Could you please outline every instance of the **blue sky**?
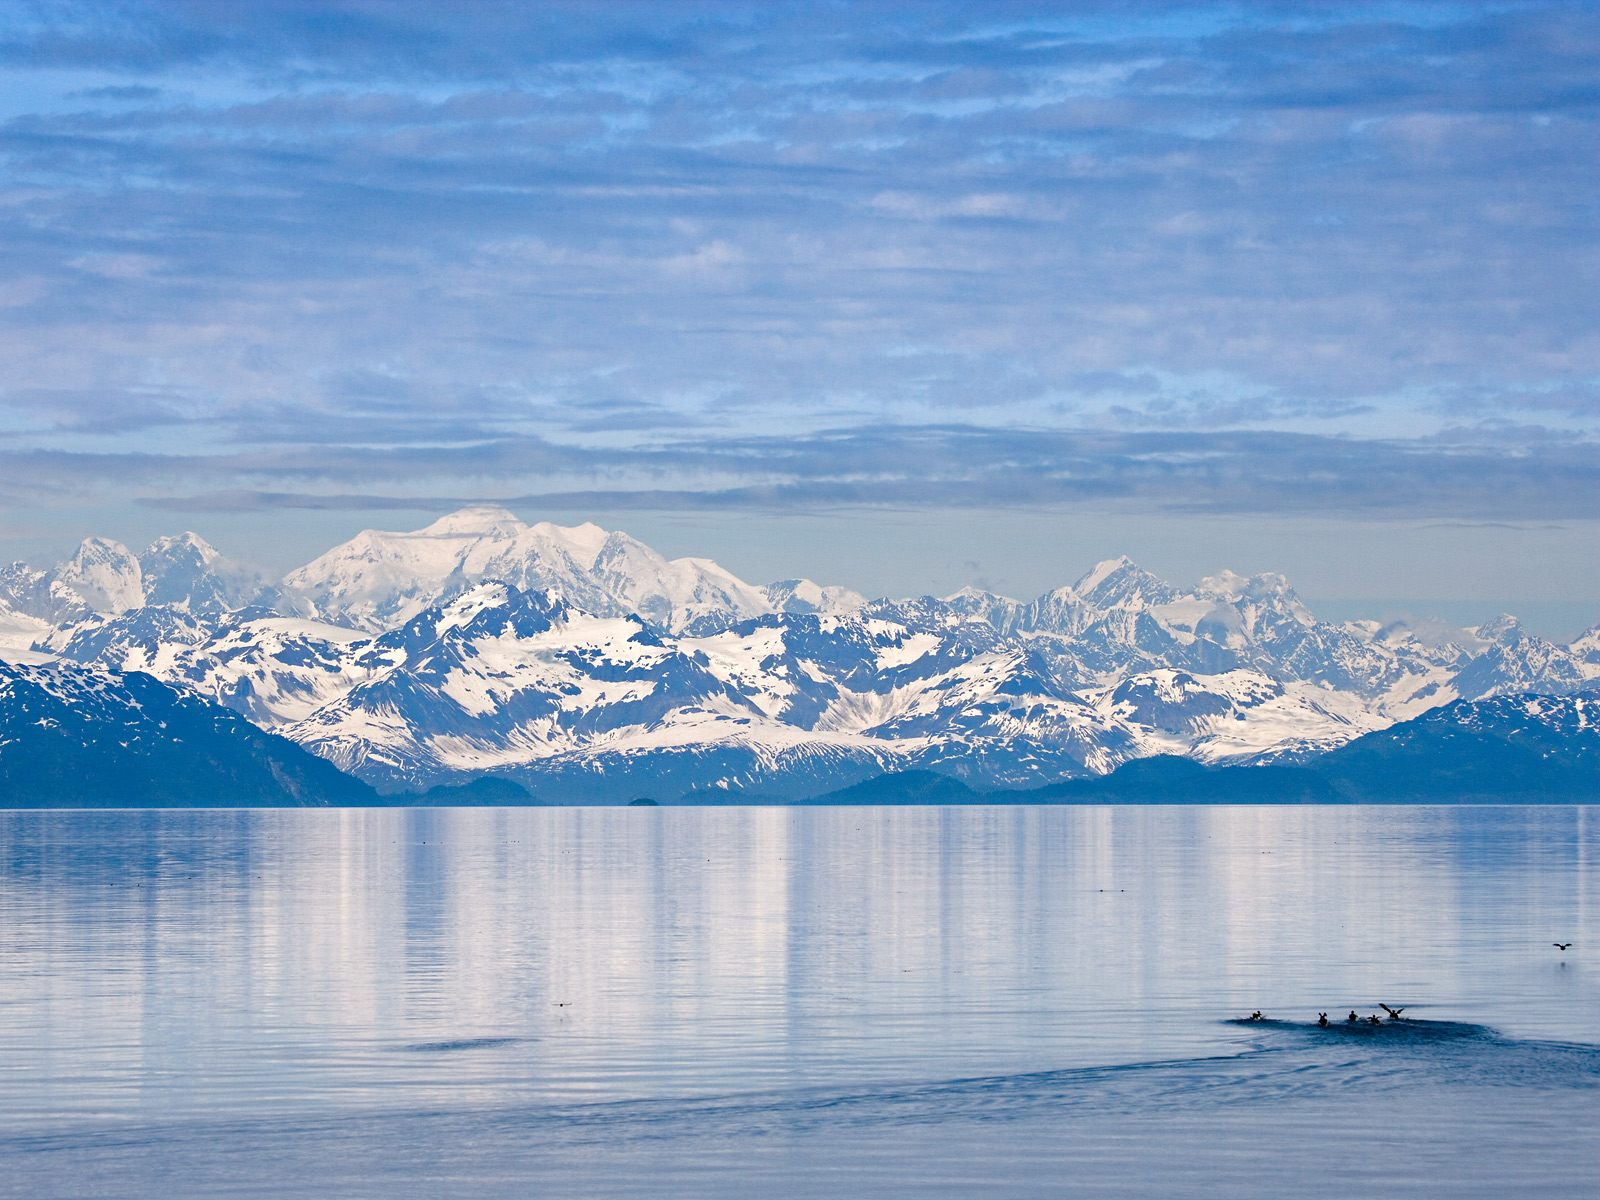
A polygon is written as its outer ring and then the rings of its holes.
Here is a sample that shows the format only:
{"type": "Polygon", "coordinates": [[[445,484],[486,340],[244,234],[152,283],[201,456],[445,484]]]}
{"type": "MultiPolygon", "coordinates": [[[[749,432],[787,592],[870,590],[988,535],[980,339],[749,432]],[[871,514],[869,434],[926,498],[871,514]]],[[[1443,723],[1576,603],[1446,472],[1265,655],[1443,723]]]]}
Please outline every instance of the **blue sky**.
{"type": "Polygon", "coordinates": [[[192,526],[234,554],[284,566],[367,524],[408,527],[461,500],[504,499],[527,518],[593,518],[759,578],[801,571],[887,593],[983,582],[1024,595],[1068,578],[1094,557],[1125,551],[1181,579],[1221,565],[1283,569],[1328,601],[1521,603],[1600,612],[1600,434],[1599,13],[1592,4],[414,4],[280,0],[72,4],[0,4],[0,506],[0,556],[48,557],[91,530],[132,539],[192,526]]]}

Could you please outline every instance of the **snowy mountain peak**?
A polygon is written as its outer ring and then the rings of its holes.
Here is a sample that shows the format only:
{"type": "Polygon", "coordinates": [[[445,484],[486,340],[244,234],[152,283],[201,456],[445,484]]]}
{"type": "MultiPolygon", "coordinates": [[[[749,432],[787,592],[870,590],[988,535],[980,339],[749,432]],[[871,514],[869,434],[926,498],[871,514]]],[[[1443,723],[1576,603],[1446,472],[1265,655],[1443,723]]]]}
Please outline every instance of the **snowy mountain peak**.
{"type": "Polygon", "coordinates": [[[1196,588],[1197,595],[1212,596],[1226,600],[1235,600],[1244,595],[1249,586],[1250,578],[1230,569],[1225,569],[1201,579],[1196,588]]]}
{"type": "Polygon", "coordinates": [[[1517,618],[1509,614],[1503,614],[1493,620],[1482,625],[1473,631],[1476,636],[1486,642],[1502,644],[1512,643],[1526,636],[1517,618]]]}
{"type": "Polygon", "coordinates": [[[1299,603],[1296,594],[1287,577],[1275,572],[1265,572],[1249,576],[1230,570],[1224,570],[1201,580],[1196,589],[1197,594],[1235,602],[1247,598],[1260,600],[1271,599],[1299,603]]]}
{"type": "Polygon", "coordinates": [[[147,548],[143,557],[175,556],[181,555],[192,556],[207,565],[220,559],[220,553],[202,537],[193,531],[185,531],[179,534],[158,537],[147,548]]]}
{"type": "Polygon", "coordinates": [[[465,507],[442,517],[417,532],[421,536],[502,536],[515,535],[528,527],[508,509],[497,505],[484,504],[465,507]]]}
{"type": "Polygon", "coordinates": [[[190,531],[179,535],[157,538],[139,559],[142,578],[143,602],[147,605],[177,605],[199,612],[226,612],[260,598],[263,582],[251,573],[228,565],[219,552],[202,538],[190,531]]]}
{"type": "Polygon", "coordinates": [[[945,602],[953,604],[986,604],[997,602],[1016,604],[1015,600],[986,590],[973,585],[966,585],[956,591],[942,598],[945,602]]]}
{"type": "Polygon", "coordinates": [[[570,611],[565,599],[556,590],[524,591],[502,581],[495,580],[481,583],[455,597],[445,604],[435,627],[437,633],[469,629],[498,631],[520,618],[525,627],[530,616],[538,629],[548,628],[550,624],[565,618],[570,611]]]}
{"type": "Polygon", "coordinates": [[[1581,663],[1586,673],[1592,676],[1600,676],[1600,624],[1589,629],[1570,644],[1569,650],[1581,663]]]}
{"type": "MultiPolygon", "coordinates": [[[[524,590],[498,579],[475,584],[438,606],[427,608],[399,627],[371,641],[380,662],[396,653],[413,658],[429,650],[506,638],[523,639],[540,636],[575,615],[563,597],[556,591],[524,590]]],[[[469,648],[464,652],[474,656],[477,652],[469,648]]]]}
{"type": "Polygon", "coordinates": [[[1176,594],[1169,585],[1125,556],[1119,556],[1098,563],[1070,587],[1070,594],[1079,600],[1101,609],[1137,601],[1149,604],[1164,603],[1176,594]]]}
{"type": "Polygon", "coordinates": [[[0,602],[14,612],[56,624],[80,620],[89,614],[89,608],[78,594],[57,579],[54,572],[42,570],[21,562],[14,562],[0,567],[0,602]]]}
{"type": "Polygon", "coordinates": [[[72,559],[60,567],[55,579],[68,587],[93,609],[103,612],[120,612],[139,607],[144,603],[142,572],[138,561],[124,544],[110,539],[91,536],[83,540],[72,559]]]}
{"type": "Polygon", "coordinates": [[[1113,577],[1130,569],[1138,569],[1131,559],[1126,556],[1117,557],[1100,561],[1095,564],[1072,585],[1072,591],[1081,596],[1086,596],[1113,577]]]}
{"type": "Polygon", "coordinates": [[[763,586],[760,590],[775,611],[794,614],[841,614],[855,611],[865,606],[866,598],[846,587],[820,585],[809,579],[802,578],[777,581],[763,586]]]}
{"type": "Polygon", "coordinates": [[[393,628],[479,581],[499,578],[525,591],[556,589],[585,611],[606,617],[637,613],[662,628],[678,630],[727,624],[772,610],[763,594],[707,559],[669,560],[626,533],[608,531],[589,523],[567,528],[543,521],[529,527],[502,509],[481,506],[459,511],[415,532],[366,531],[285,577],[285,585],[308,614],[372,630],[393,628]]]}
{"type": "Polygon", "coordinates": [[[1196,589],[1196,595],[1219,600],[1238,611],[1247,625],[1254,626],[1263,620],[1285,618],[1302,626],[1310,627],[1316,624],[1315,618],[1302,602],[1285,576],[1275,572],[1265,572],[1247,577],[1230,570],[1225,570],[1202,580],[1196,589]]]}
{"type": "Polygon", "coordinates": [[[601,555],[611,543],[642,545],[625,533],[613,533],[591,522],[586,522],[568,528],[549,522],[540,522],[531,528],[534,535],[561,548],[585,569],[593,569],[601,555]]]}

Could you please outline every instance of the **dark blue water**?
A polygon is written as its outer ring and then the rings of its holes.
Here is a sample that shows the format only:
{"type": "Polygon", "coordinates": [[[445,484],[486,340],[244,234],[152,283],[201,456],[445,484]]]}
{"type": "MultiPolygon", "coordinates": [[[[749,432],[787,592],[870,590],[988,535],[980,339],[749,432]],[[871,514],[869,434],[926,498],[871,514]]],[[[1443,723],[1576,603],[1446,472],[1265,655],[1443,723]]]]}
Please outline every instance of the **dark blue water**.
{"type": "Polygon", "coordinates": [[[1600,830],[1590,809],[1180,808],[505,810],[0,815],[0,1196],[864,1195],[1595,1196],[1600,1122],[1600,830]],[[1404,1004],[1407,1022],[1346,1027],[1345,1012],[1378,1013],[1404,1004]]]}

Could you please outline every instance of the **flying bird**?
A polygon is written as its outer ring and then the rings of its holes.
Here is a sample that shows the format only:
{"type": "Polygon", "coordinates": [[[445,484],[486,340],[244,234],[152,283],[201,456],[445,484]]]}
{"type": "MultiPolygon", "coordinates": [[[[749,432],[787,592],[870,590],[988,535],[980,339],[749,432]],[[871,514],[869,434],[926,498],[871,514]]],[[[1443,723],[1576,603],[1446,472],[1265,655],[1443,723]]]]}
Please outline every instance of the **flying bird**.
{"type": "Polygon", "coordinates": [[[1553,946],[1564,952],[1570,948],[1573,943],[1570,942],[1566,943],[1552,943],[1553,946]]]}
{"type": "Polygon", "coordinates": [[[1383,1009],[1389,1016],[1391,1020],[1400,1020],[1405,1007],[1397,1008],[1391,1008],[1387,1005],[1380,1002],[1379,1007],[1383,1009]]]}

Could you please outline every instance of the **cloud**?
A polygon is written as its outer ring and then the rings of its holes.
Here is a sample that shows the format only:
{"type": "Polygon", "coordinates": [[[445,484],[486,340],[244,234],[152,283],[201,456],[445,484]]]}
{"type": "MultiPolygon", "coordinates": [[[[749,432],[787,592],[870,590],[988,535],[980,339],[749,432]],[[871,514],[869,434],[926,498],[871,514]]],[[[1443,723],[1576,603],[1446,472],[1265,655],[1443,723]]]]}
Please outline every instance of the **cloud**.
{"type": "Polygon", "coordinates": [[[11,495],[128,486],[150,504],[181,495],[388,502],[420,479],[444,497],[507,490],[663,505],[1117,503],[1150,510],[1417,512],[1491,518],[1565,517],[1590,510],[1600,355],[1592,171],[1600,145],[1600,17],[1586,4],[1384,6],[1352,4],[1127,5],[482,4],[464,21],[458,7],[272,0],[237,10],[186,2],[34,8],[0,34],[0,59],[27,80],[0,110],[3,424],[11,495]]]}
{"type": "Polygon", "coordinates": [[[1600,457],[1593,442],[1534,441],[1506,454],[1504,447],[1467,441],[1358,439],[1263,432],[1132,432],[924,426],[829,430],[800,436],[668,442],[618,449],[582,448],[522,439],[463,446],[260,453],[217,458],[102,455],[0,456],[10,479],[77,477],[79,487],[112,486],[138,489],[145,505],[188,510],[239,511],[273,508],[439,508],[468,498],[565,507],[821,511],[843,507],[1020,507],[1149,513],[1314,514],[1365,515],[1381,519],[1562,520],[1600,517],[1600,457]],[[407,491],[350,492],[344,483],[409,479],[407,491]],[[535,480],[569,484],[518,493],[517,484],[535,480]],[[216,481],[214,491],[181,490],[197,481],[216,481]],[[277,487],[239,487],[242,481],[276,481],[277,487]],[[317,485],[311,491],[282,488],[289,481],[317,485]]]}

